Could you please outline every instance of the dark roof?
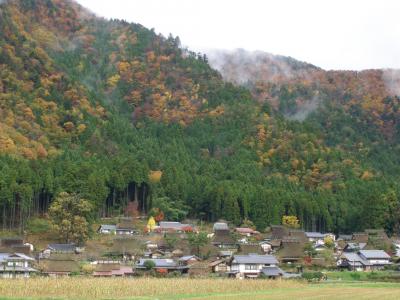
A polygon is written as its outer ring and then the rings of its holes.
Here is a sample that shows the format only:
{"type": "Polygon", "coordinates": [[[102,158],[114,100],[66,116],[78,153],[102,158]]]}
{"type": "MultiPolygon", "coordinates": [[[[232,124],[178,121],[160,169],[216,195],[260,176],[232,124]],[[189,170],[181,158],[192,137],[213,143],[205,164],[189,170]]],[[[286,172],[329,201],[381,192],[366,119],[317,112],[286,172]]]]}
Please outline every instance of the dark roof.
{"type": "Polygon", "coordinates": [[[268,255],[248,254],[250,255],[234,255],[232,261],[233,264],[278,264],[277,260],[274,256],[270,255],[269,255],[268,255]]]}
{"type": "Polygon", "coordinates": [[[53,251],[60,252],[74,252],[76,248],[76,245],[74,244],[49,244],[47,248],[53,251]]]}
{"type": "Polygon", "coordinates": [[[17,245],[23,245],[24,240],[23,239],[23,238],[16,237],[13,237],[9,238],[2,238],[1,241],[1,246],[5,246],[5,247],[17,245]]]}
{"type": "Polygon", "coordinates": [[[275,266],[268,266],[261,269],[261,271],[264,275],[269,277],[274,276],[282,276],[284,273],[279,267],[275,266]]]}

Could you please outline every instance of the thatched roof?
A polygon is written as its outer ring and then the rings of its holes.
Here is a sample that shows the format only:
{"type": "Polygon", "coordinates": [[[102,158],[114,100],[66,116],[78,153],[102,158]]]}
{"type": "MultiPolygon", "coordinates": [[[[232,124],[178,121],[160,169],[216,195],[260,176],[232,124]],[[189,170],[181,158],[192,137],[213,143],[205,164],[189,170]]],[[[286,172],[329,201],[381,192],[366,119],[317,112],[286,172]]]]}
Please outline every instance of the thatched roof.
{"type": "Polygon", "coordinates": [[[119,270],[120,268],[120,264],[118,263],[101,263],[97,264],[94,271],[97,272],[111,272],[113,270],[119,270]]]}
{"type": "Polygon", "coordinates": [[[116,254],[122,255],[125,254],[134,254],[142,247],[141,242],[136,239],[132,238],[117,238],[113,240],[113,244],[110,250],[111,253],[116,254]]]}
{"type": "Polygon", "coordinates": [[[17,237],[11,237],[9,238],[2,238],[1,241],[0,245],[4,247],[8,247],[16,245],[23,245],[24,241],[23,238],[17,237]]]}
{"type": "Polygon", "coordinates": [[[80,268],[78,262],[71,260],[51,260],[45,259],[47,260],[41,260],[39,264],[40,268],[41,269],[42,269],[44,273],[66,273],[79,272],[80,268]]]}
{"type": "Polygon", "coordinates": [[[353,233],[353,241],[355,241],[359,243],[367,243],[368,241],[368,233],[364,232],[356,232],[358,233],[353,233]]]}
{"type": "Polygon", "coordinates": [[[282,248],[279,252],[279,256],[283,259],[299,259],[304,256],[304,248],[305,244],[300,242],[282,242],[282,248]]]}
{"type": "Polygon", "coordinates": [[[271,239],[281,239],[285,236],[287,236],[289,232],[288,233],[288,228],[282,225],[271,225],[271,239]]]}
{"type": "Polygon", "coordinates": [[[239,247],[239,253],[242,254],[248,254],[253,253],[260,254],[264,254],[264,253],[260,245],[256,244],[241,244],[239,247]]]}
{"type": "Polygon", "coordinates": [[[214,236],[212,242],[212,244],[217,245],[232,245],[236,244],[236,242],[230,233],[222,233],[221,231],[217,231],[217,232],[214,236]]]}
{"type": "Polygon", "coordinates": [[[301,241],[304,242],[306,242],[308,239],[304,231],[302,230],[291,229],[290,231],[289,229],[289,236],[295,238],[296,238],[301,241]]]}

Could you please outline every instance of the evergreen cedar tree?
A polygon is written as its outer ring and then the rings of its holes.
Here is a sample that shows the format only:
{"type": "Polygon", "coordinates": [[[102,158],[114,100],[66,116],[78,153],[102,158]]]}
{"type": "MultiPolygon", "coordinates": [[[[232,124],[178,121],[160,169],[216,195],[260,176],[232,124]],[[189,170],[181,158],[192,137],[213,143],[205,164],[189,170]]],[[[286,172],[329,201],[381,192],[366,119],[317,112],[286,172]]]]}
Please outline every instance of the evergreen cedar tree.
{"type": "MultiPolygon", "coordinates": [[[[239,225],[245,219],[251,220],[259,231],[272,224],[280,224],[283,215],[296,216],[304,228],[324,231],[347,232],[383,227],[390,234],[399,230],[400,100],[387,87],[383,70],[356,72],[327,71],[303,65],[293,59],[279,58],[299,75],[287,78],[280,73],[272,80],[249,81],[246,88],[224,82],[220,74],[209,66],[206,57],[182,48],[178,38],[160,36],[138,24],[97,18],[74,2],[57,0],[22,1],[17,0],[0,3],[0,220],[2,228],[26,228],[26,221],[33,216],[46,213],[60,192],[76,193],[91,203],[93,216],[107,216],[123,212],[130,201],[136,201],[138,211],[147,213],[158,201],[166,219],[191,217],[209,221],[224,219],[239,225]],[[297,113],[305,111],[312,104],[309,99],[315,99],[319,106],[300,123],[297,113]]],[[[397,84],[396,76],[392,76],[391,84],[397,84]]]]}

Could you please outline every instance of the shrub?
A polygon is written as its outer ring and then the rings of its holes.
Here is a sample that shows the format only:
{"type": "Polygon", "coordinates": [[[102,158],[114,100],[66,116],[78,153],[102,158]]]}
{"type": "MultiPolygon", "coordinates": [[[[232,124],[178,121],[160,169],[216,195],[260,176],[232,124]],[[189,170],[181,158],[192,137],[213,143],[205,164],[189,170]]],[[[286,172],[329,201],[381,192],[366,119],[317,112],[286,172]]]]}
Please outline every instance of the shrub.
{"type": "Polygon", "coordinates": [[[308,282],[315,281],[319,281],[324,278],[325,275],[321,272],[305,272],[302,274],[302,278],[306,279],[308,282]]]}
{"type": "Polygon", "coordinates": [[[146,260],[143,265],[144,265],[147,270],[151,270],[156,266],[154,261],[150,260],[146,260]]]}
{"type": "Polygon", "coordinates": [[[360,280],[361,276],[360,274],[356,272],[352,272],[350,275],[350,277],[354,280],[360,280]]]}

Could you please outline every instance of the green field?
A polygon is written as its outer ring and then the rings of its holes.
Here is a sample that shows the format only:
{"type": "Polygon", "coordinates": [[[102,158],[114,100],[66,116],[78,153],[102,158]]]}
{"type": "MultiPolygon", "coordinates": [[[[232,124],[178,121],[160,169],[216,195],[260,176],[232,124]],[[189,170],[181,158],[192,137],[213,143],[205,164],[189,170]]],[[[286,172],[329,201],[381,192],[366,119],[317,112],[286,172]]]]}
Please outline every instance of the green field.
{"type": "Polygon", "coordinates": [[[302,282],[288,281],[209,279],[187,279],[183,278],[175,279],[142,278],[126,279],[63,278],[60,279],[37,278],[26,280],[0,280],[0,299],[172,299],[254,299],[377,299],[381,300],[388,299],[400,299],[400,285],[392,283],[350,282],[309,284],[302,282]]]}

